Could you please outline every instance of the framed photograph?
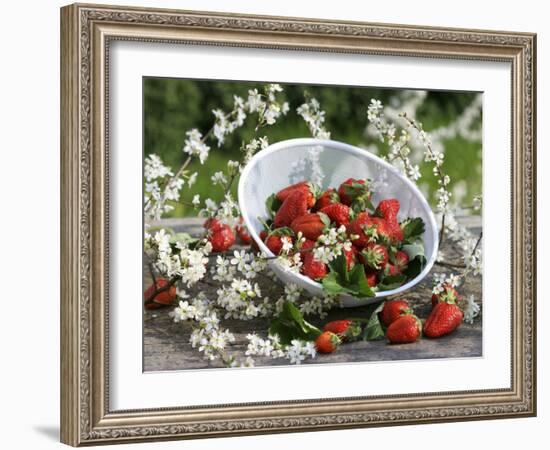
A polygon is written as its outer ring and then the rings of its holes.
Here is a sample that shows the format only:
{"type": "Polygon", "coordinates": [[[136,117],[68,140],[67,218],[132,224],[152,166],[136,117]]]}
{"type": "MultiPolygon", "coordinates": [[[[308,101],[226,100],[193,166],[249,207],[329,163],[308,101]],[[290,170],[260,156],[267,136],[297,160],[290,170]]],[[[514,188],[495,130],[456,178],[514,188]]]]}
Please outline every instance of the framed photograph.
{"type": "Polygon", "coordinates": [[[536,35],[528,33],[455,29],[76,4],[61,8],[62,313],[61,441],[74,446],[98,444],[534,416],[536,412],[535,283],[536,274],[535,145],[536,35]]]}

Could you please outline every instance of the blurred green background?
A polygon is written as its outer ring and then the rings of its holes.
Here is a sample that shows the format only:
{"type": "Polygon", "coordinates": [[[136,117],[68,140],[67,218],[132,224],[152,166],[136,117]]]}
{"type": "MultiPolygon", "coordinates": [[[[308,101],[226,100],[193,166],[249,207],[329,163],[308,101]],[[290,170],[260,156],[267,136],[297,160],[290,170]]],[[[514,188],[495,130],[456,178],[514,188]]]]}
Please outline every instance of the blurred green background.
{"type": "MultiPolygon", "coordinates": [[[[255,88],[262,92],[264,83],[153,78],[145,78],[143,82],[144,106],[144,154],[157,153],[175,172],[186,156],[182,151],[186,131],[196,128],[204,134],[210,129],[214,121],[212,110],[218,108],[228,112],[233,107],[233,95],[239,95],[246,100],[248,91],[255,88]]],[[[295,111],[305,100],[305,93],[317,99],[325,113],[325,128],[330,131],[332,139],[364,147],[376,145],[380,155],[387,154],[387,147],[365,131],[368,123],[366,111],[371,98],[376,98],[399,109],[399,105],[411,95],[411,91],[400,89],[377,89],[373,88],[282,84],[284,91],[280,97],[289,102],[290,109],[287,115],[279,119],[276,124],[259,130],[258,137],[266,135],[270,144],[286,139],[311,136],[304,121],[295,111]]],[[[445,153],[444,171],[451,177],[450,189],[453,194],[453,200],[457,206],[471,206],[473,196],[481,193],[481,143],[455,136],[444,141],[445,153]]],[[[195,160],[190,167],[190,172],[199,171],[199,177],[191,191],[184,189],[183,200],[190,202],[194,194],[200,194],[201,199],[209,197],[218,202],[222,196],[221,189],[212,188],[210,177],[214,172],[225,169],[228,160],[239,160],[241,155],[239,149],[242,142],[247,142],[252,138],[255,121],[251,116],[242,128],[237,129],[234,134],[227,136],[225,144],[219,148],[214,140],[209,140],[210,155],[204,166],[195,160]]],[[[421,122],[428,133],[455,120],[474,99],[476,93],[429,91],[416,111],[416,119],[421,122]]],[[[431,175],[431,164],[420,163],[422,177],[418,184],[435,207],[435,191],[439,187],[436,178],[431,175]]],[[[196,211],[179,203],[169,216],[196,215],[196,211]]],[[[477,118],[472,128],[479,129],[481,119],[477,118]]],[[[238,181],[232,184],[235,192],[238,181]]]]}

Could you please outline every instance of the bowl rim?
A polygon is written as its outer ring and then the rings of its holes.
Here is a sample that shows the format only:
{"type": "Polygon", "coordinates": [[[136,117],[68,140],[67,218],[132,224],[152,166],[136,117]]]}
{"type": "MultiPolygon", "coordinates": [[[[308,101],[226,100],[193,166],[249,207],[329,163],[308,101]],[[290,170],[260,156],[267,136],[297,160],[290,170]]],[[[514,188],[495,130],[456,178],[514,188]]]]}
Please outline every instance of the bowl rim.
{"type": "MultiPolygon", "coordinates": [[[[261,250],[269,256],[275,256],[261,240],[252,226],[246,206],[244,191],[246,180],[255,165],[262,159],[281,150],[294,146],[323,145],[344,151],[365,159],[375,161],[390,171],[403,181],[416,195],[425,211],[431,223],[432,238],[434,243],[432,252],[424,268],[417,276],[398,288],[374,293],[376,297],[386,297],[402,293],[419,283],[429,272],[436,261],[439,245],[439,235],[438,228],[434,213],[419,188],[396,168],[386,161],[366,150],[343,142],[328,139],[306,138],[293,138],[272,144],[255,154],[244,168],[241,174],[238,187],[238,201],[241,214],[249,233],[261,250]]],[[[314,289],[322,289],[322,285],[299,273],[292,272],[292,274],[314,289]]],[[[373,296],[368,298],[357,298],[357,300],[373,299],[373,296]]],[[[288,269],[284,271],[291,273],[288,269]]]]}

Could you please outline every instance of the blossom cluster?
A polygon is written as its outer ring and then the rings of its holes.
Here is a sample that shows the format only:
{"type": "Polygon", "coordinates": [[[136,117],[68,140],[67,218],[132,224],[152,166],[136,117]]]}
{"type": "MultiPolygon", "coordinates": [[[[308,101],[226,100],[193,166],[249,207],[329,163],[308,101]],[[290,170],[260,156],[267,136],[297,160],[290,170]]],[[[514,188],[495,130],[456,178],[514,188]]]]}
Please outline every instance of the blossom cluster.
{"type": "Polygon", "coordinates": [[[330,132],[327,131],[324,126],[325,118],[325,111],[321,110],[319,102],[314,98],[310,98],[309,100],[298,107],[296,111],[302,117],[309,129],[313,137],[320,139],[330,139],[330,132]]]}

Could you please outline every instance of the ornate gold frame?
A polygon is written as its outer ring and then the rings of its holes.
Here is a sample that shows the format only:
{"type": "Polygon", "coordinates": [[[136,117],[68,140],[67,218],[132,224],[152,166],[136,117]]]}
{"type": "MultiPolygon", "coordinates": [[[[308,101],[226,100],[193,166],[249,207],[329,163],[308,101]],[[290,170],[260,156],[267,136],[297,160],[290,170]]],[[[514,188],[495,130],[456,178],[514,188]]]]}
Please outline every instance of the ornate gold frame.
{"type": "Polygon", "coordinates": [[[75,4],[61,9],[61,168],[62,172],[61,211],[61,441],[71,445],[101,444],[135,441],[222,436],[466,420],[529,416],[536,415],[536,366],[535,303],[536,293],[535,128],[536,38],[534,34],[303,19],[75,4]],[[299,401],[153,410],[110,411],[108,402],[107,261],[108,152],[107,67],[111,40],[154,41],[317,51],[505,61],[512,67],[512,310],[512,384],[510,389],[299,401]]]}

